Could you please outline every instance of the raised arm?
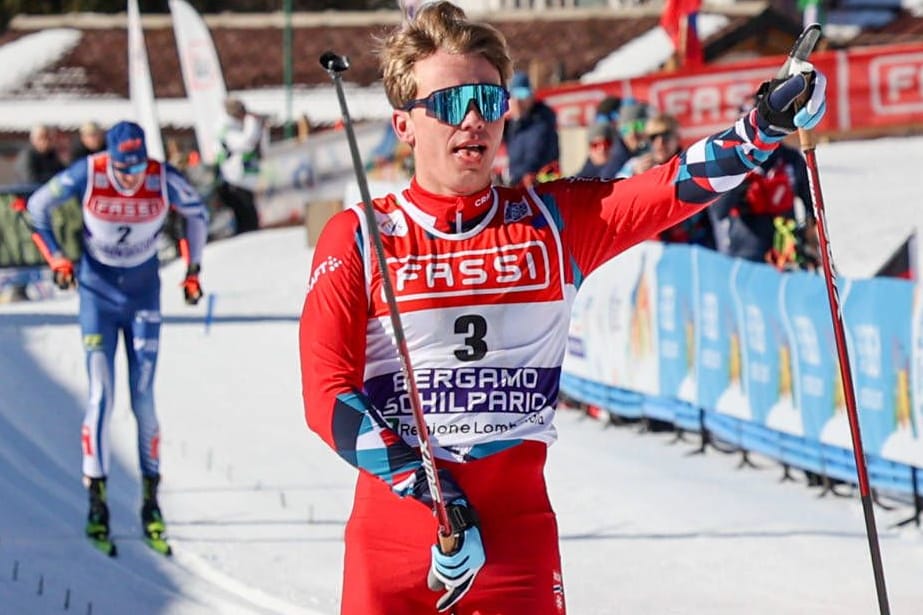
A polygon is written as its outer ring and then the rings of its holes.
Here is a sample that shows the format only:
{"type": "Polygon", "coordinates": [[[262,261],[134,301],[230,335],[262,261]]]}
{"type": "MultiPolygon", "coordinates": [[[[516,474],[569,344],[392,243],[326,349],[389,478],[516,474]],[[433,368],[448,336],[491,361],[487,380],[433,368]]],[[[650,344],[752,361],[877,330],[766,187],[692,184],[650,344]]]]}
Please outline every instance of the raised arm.
{"type": "Polygon", "coordinates": [[[627,180],[612,182],[567,181],[552,186],[542,198],[560,210],[563,239],[580,274],[587,275],[602,263],[630,247],[689,217],[741,183],[749,171],[768,157],[787,134],[802,126],[813,127],[824,114],[826,81],[821,73],[811,73],[812,77],[806,79],[802,74],[764,84],[758,105],[726,130],[702,139],[668,162],[627,180]],[[810,99],[801,107],[794,102],[806,94],[810,99]]]}

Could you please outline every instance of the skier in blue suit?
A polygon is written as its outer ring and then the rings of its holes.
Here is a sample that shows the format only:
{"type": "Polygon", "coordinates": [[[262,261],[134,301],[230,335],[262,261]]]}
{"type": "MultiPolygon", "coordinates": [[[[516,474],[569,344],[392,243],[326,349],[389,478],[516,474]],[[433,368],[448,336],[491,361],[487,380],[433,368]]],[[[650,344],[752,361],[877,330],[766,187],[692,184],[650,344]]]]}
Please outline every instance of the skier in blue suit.
{"type": "Polygon", "coordinates": [[[108,428],[113,408],[115,354],[120,333],[127,352],[131,406],[138,425],[138,445],[142,483],[142,525],[147,543],[161,552],[170,553],[163,536],[165,527],[156,495],[160,477],[158,448],[160,435],[153,394],[161,322],[159,265],[156,246],[171,206],[187,221],[182,251],[187,263],[187,274],[182,286],[186,302],[195,305],[203,294],[198,278],[207,229],[206,209],[199,196],[174,167],[148,157],[143,129],[133,122],[119,122],[107,132],[107,149],[78,161],[56,175],[32,195],[28,203],[36,243],[51,268],[56,285],[62,289],[77,286],[79,298],[79,319],[89,379],[89,395],[81,436],[83,455],[82,468],[90,502],[86,533],[98,548],[113,556],[116,548],[109,538],[109,515],[106,500],[106,480],[109,464],[108,428]],[[78,266],[63,256],[52,230],[51,215],[54,209],[73,197],[82,202],[83,252],[78,266]]]}

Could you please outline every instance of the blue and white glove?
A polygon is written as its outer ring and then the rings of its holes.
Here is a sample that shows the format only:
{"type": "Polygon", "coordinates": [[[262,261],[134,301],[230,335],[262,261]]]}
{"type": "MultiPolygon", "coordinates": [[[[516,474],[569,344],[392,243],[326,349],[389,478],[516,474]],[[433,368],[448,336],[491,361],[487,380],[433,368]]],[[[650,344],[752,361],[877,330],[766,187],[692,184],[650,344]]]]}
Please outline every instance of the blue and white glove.
{"type": "Polygon", "coordinates": [[[461,499],[448,505],[447,510],[455,541],[454,549],[448,553],[443,553],[439,545],[433,545],[431,549],[431,565],[428,577],[428,587],[434,591],[445,589],[445,593],[436,601],[437,612],[444,612],[451,608],[469,591],[477,575],[485,563],[486,558],[476,516],[465,500],[461,499]]]}
{"type": "Polygon", "coordinates": [[[826,111],[826,79],[823,74],[815,71],[810,63],[800,61],[797,66],[798,71],[786,77],[764,82],[758,90],[757,119],[760,128],[771,133],[787,134],[799,129],[811,129],[820,122],[826,111]]]}

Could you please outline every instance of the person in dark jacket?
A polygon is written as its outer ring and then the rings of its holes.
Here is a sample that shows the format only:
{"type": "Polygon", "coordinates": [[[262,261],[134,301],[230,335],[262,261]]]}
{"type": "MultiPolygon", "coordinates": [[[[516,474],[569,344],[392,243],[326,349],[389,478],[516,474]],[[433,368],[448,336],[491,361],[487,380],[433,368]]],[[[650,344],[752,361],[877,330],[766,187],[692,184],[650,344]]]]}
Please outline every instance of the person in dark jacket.
{"type": "Polygon", "coordinates": [[[55,148],[53,130],[44,124],[37,124],[30,130],[29,145],[20,152],[15,163],[15,170],[18,181],[29,184],[41,184],[46,182],[59,172],[64,169],[64,165],[55,148]]]}
{"type": "Polygon", "coordinates": [[[766,262],[780,269],[814,268],[818,261],[813,205],[804,158],[798,150],[782,143],[767,159],[752,171],[740,186],[724,194],[707,210],[711,218],[718,250],[727,255],[757,262],[766,262]]]}
{"type": "MultiPolygon", "coordinates": [[[[64,169],[64,164],[56,151],[54,139],[55,133],[49,126],[42,124],[35,124],[30,131],[29,145],[21,150],[18,154],[14,164],[14,171],[16,180],[25,186],[39,185],[45,183],[60,171],[64,169]]],[[[27,284],[18,282],[10,285],[9,290],[0,298],[0,302],[28,300],[27,284]]]]}
{"type": "Polygon", "coordinates": [[[587,158],[582,168],[574,175],[585,178],[603,178],[601,172],[607,161],[613,144],[614,130],[610,123],[597,121],[589,127],[587,139],[588,151],[587,158]]]}
{"type": "MultiPolygon", "coordinates": [[[[806,163],[801,153],[793,147],[782,143],[769,157],[752,170],[740,185],[718,198],[708,210],[715,236],[716,248],[722,253],[752,261],[768,263],[781,270],[800,269],[814,270],[819,263],[819,255],[812,199],[806,163]]],[[[739,111],[748,112],[760,102],[755,93],[744,101],[739,111]]]]}
{"type": "Polygon", "coordinates": [[[70,164],[92,154],[97,153],[106,148],[105,139],[106,133],[98,123],[94,121],[90,121],[85,123],[80,127],[77,139],[73,145],[70,152],[70,164]]]}
{"type": "Polygon", "coordinates": [[[509,171],[508,184],[514,186],[530,186],[542,178],[552,179],[558,176],[559,145],[555,112],[542,102],[535,99],[530,80],[524,72],[515,72],[510,83],[510,118],[507,122],[504,135],[509,163],[509,171]]]}

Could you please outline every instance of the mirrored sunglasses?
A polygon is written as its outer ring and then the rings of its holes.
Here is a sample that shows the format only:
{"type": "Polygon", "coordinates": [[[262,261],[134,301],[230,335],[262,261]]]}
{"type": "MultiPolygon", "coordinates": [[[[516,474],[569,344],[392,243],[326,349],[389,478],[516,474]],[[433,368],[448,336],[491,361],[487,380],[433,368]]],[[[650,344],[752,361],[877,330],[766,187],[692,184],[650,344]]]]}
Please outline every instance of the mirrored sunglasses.
{"type": "Polygon", "coordinates": [[[643,134],[645,130],[646,120],[634,120],[636,121],[627,122],[620,125],[620,132],[624,135],[629,135],[633,133],[638,133],[643,134]]]}
{"type": "Polygon", "coordinates": [[[458,85],[434,91],[424,98],[409,101],[401,108],[406,112],[418,107],[425,107],[426,114],[452,126],[460,126],[472,105],[486,122],[499,121],[509,109],[509,93],[504,87],[494,84],[478,83],[458,85]]]}
{"type": "Polygon", "coordinates": [[[114,170],[120,173],[130,175],[134,175],[139,174],[145,171],[147,167],[147,161],[139,163],[133,165],[129,165],[113,164],[114,170]]]}

